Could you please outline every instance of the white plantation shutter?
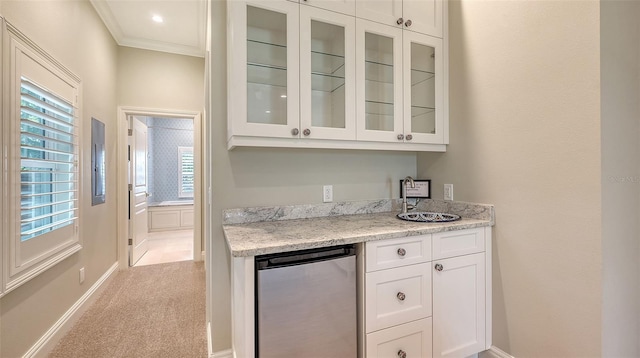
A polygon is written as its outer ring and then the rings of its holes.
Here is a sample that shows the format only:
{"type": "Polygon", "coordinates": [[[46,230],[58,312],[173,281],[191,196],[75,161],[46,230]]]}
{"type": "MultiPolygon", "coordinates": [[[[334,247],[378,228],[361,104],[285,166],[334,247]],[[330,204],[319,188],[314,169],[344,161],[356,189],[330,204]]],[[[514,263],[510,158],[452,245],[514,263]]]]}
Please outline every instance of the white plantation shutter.
{"type": "Polygon", "coordinates": [[[20,167],[21,199],[20,205],[21,242],[68,225],[72,225],[77,218],[78,178],[76,128],[73,105],[39,87],[22,76],[20,92],[21,100],[20,121],[20,167]]]}
{"type": "Polygon", "coordinates": [[[192,147],[178,147],[180,173],[179,174],[179,197],[193,197],[194,193],[194,156],[192,147]]]}

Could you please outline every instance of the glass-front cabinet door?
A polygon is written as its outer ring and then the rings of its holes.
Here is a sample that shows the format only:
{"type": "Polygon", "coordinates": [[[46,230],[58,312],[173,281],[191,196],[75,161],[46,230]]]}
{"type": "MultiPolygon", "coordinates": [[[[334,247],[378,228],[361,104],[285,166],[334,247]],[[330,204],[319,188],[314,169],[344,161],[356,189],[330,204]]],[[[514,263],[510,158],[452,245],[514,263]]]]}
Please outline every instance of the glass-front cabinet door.
{"type": "Polygon", "coordinates": [[[234,18],[233,26],[229,30],[230,46],[228,87],[229,91],[228,108],[232,117],[230,132],[243,135],[270,137],[298,137],[297,130],[299,122],[299,58],[299,5],[285,0],[271,0],[251,2],[233,1],[228,2],[230,16],[234,18]]]}
{"type": "Polygon", "coordinates": [[[308,6],[302,6],[300,10],[300,106],[301,112],[300,129],[302,138],[325,139],[356,140],[355,119],[355,18],[308,6]]]}
{"type": "Polygon", "coordinates": [[[404,31],[403,35],[404,101],[403,117],[405,142],[432,143],[443,143],[444,139],[443,116],[443,66],[442,39],[404,31]]]}
{"type": "Polygon", "coordinates": [[[402,30],[400,29],[364,20],[357,19],[356,26],[356,74],[357,88],[356,92],[357,100],[357,139],[362,140],[395,142],[402,142],[404,138],[402,115],[403,97],[402,90],[402,30]]]}

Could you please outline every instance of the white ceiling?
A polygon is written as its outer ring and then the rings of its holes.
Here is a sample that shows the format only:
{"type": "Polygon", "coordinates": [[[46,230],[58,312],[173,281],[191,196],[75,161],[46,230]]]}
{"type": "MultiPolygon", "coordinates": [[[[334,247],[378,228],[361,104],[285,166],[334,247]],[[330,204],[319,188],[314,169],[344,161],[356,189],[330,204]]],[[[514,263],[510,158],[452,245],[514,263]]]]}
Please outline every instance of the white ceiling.
{"type": "Polygon", "coordinates": [[[119,45],[200,57],[204,57],[205,49],[206,7],[206,0],[90,0],[99,15],[119,45]],[[163,23],[157,23],[152,20],[153,15],[160,15],[163,19],[163,23]]]}

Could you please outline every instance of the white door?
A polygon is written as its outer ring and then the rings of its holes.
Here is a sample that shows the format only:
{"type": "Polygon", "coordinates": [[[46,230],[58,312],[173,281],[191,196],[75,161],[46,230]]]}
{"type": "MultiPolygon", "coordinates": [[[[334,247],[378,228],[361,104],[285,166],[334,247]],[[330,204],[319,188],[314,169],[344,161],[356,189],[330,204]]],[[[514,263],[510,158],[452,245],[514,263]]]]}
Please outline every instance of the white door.
{"type": "Polygon", "coordinates": [[[299,5],[291,1],[277,0],[268,1],[228,1],[229,17],[233,19],[230,28],[232,38],[229,49],[230,82],[228,107],[232,119],[231,130],[234,135],[289,138],[299,138],[299,48],[299,5]]]}
{"type": "Polygon", "coordinates": [[[356,19],[356,92],[357,140],[364,140],[394,142],[403,142],[404,138],[402,116],[403,97],[402,78],[402,30],[400,29],[361,19],[356,19]]]}
{"type": "Polygon", "coordinates": [[[404,29],[422,33],[442,38],[443,34],[444,0],[403,0],[404,29]]]}
{"type": "Polygon", "coordinates": [[[402,18],[403,4],[403,0],[378,0],[374,1],[364,0],[356,0],[356,15],[357,17],[381,23],[387,25],[401,27],[404,22],[402,18]]]}
{"type": "Polygon", "coordinates": [[[433,286],[433,357],[466,357],[479,352],[485,350],[485,311],[485,253],[480,253],[441,260],[433,260],[434,269],[432,278],[433,286]]]}
{"type": "Polygon", "coordinates": [[[444,144],[444,108],[443,43],[442,39],[413,32],[403,31],[403,73],[404,77],[403,84],[404,103],[403,114],[405,142],[444,144]]]}
{"type": "Polygon", "coordinates": [[[300,55],[300,91],[301,129],[303,138],[320,139],[337,139],[356,140],[355,105],[355,18],[310,6],[302,6],[300,10],[300,55]]]}
{"type": "Polygon", "coordinates": [[[313,6],[325,9],[344,14],[354,16],[355,14],[355,8],[356,0],[304,0],[303,3],[313,6]]]}
{"type": "Polygon", "coordinates": [[[147,192],[147,126],[138,119],[133,116],[133,127],[131,139],[131,143],[130,182],[131,186],[130,195],[130,249],[130,256],[129,263],[131,267],[146,253],[147,249],[148,223],[147,202],[148,193],[147,192]]]}

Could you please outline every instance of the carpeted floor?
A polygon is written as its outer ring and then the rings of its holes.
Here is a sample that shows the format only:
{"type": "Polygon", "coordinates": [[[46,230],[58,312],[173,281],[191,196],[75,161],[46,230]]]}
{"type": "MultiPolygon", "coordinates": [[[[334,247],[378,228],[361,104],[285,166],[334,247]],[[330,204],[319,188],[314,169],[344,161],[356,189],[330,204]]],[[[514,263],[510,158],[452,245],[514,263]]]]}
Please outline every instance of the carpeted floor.
{"type": "Polygon", "coordinates": [[[58,344],[49,356],[57,358],[148,357],[207,357],[207,348],[205,314],[205,277],[204,266],[202,262],[185,261],[132,268],[126,271],[119,272],[95,303],[87,310],[70,331],[58,344]]]}

